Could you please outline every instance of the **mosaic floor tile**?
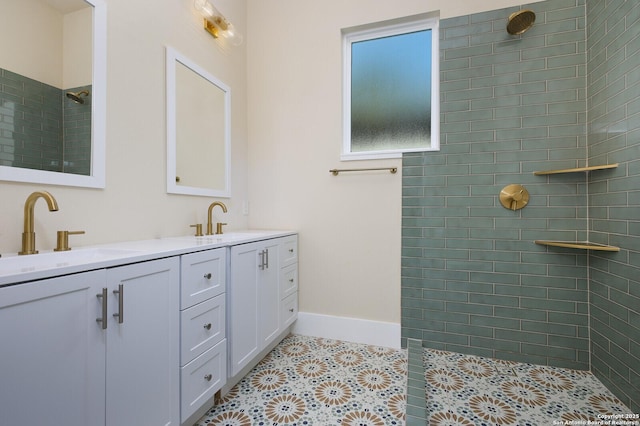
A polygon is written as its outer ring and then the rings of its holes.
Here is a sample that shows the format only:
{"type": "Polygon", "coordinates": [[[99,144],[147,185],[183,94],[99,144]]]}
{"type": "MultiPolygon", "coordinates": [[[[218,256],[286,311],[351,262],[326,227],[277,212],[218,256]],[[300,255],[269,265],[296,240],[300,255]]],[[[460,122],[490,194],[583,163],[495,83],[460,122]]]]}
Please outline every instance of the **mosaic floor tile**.
{"type": "MultiPolygon", "coordinates": [[[[194,426],[296,426],[305,425],[328,426],[403,426],[406,408],[407,352],[320,338],[290,335],[269,354],[194,426]]],[[[598,421],[603,414],[630,414],[629,410],[617,399],[589,372],[505,361],[425,348],[423,356],[428,419],[425,424],[430,426],[445,425],[504,425],[537,426],[557,424],[585,424],[598,421]]]]}
{"type": "Polygon", "coordinates": [[[598,421],[599,415],[631,413],[627,408],[615,397],[589,372],[490,359],[481,357],[449,353],[425,348],[424,353],[428,425],[517,425],[530,426],[560,424],[565,421],[572,422],[598,421]]]}
{"type": "Polygon", "coordinates": [[[404,425],[406,401],[407,361],[406,351],[296,335],[290,335],[271,352],[214,407],[197,422],[195,426],[309,425],[328,426],[332,425],[353,426],[385,426],[404,425]]]}

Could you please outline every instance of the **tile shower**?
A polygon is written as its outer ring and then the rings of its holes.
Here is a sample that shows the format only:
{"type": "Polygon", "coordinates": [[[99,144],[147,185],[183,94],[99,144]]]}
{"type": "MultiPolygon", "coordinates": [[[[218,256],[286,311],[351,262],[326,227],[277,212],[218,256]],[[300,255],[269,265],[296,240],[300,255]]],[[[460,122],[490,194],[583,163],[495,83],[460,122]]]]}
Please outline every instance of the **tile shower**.
{"type": "Polygon", "coordinates": [[[91,85],[63,90],[16,73],[0,68],[0,165],[51,171],[58,171],[86,175],[90,175],[91,123],[91,110],[90,95],[84,98],[84,104],[78,104],[65,97],[66,91],[79,92],[85,90],[91,93],[91,85]]]}
{"type": "Polygon", "coordinates": [[[513,361],[590,371],[635,413],[640,412],[640,239],[640,100],[640,39],[634,29],[640,24],[640,4],[635,1],[577,0],[550,0],[521,6],[535,11],[537,18],[533,28],[521,36],[510,36],[505,32],[506,18],[520,6],[440,20],[441,151],[403,156],[402,329],[403,344],[419,341],[426,347],[513,361]],[[533,243],[535,239],[587,240],[619,246],[620,252],[610,253],[544,247],[533,243]],[[503,208],[497,199],[501,189],[512,182],[524,185],[532,196],[527,208],[515,212],[503,208]],[[614,170],[556,176],[533,176],[534,171],[604,164],[620,163],[614,170]]]}

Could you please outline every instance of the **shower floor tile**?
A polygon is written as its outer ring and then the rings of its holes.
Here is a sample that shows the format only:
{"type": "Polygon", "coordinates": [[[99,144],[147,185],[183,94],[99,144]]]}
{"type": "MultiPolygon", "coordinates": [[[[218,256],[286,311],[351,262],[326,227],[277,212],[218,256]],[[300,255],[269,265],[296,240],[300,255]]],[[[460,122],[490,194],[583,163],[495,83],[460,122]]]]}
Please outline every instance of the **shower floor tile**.
{"type": "Polygon", "coordinates": [[[589,372],[505,361],[436,350],[424,349],[428,425],[540,425],[565,424],[584,424],[588,421],[604,424],[601,415],[630,413],[629,409],[616,398],[589,372]]]}

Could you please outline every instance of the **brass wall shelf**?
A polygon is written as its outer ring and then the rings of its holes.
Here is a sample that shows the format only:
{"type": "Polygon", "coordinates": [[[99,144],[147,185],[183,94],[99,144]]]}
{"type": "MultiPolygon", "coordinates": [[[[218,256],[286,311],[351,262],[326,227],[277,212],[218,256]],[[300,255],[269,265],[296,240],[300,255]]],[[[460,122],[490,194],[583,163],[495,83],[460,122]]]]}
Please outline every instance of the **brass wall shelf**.
{"type": "MultiPolygon", "coordinates": [[[[584,241],[566,241],[544,240],[535,240],[536,244],[549,246],[588,250],[615,252],[621,251],[619,247],[584,241]]],[[[540,171],[534,172],[534,175],[546,175],[561,174],[583,172],[587,172],[599,170],[613,169],[618,167],[618,163],[595,166],[591,166],[575,168],[540,171]]]]}
{"type": "Polygon", "coordinates": [[[595,243],[586,241],[584,242],[559,241],[549,240],[535,240],[535,243],[541,245],[569,248],[588,250],[605,251],[616,252],[621,251],[619,247],[595,243]]]}
{"type": "Polygon", "coordinates": [[[618,167],[618,163],[613,163],[615,164],[610,164],[597,166],[593,166],[574,168],[553,170],[543,171],[537,171],[532,174],[536,175],[543,175],[560,174],[567,173],[586,172],[598,170],[612,169],[618,167]]]}

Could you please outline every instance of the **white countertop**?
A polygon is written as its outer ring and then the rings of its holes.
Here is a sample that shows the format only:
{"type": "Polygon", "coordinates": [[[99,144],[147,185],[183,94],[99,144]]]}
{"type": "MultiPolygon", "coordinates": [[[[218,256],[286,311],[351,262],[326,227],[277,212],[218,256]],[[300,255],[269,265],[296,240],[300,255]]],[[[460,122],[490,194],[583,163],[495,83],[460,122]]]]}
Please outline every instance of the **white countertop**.
{"type": "Polygon", "coordinates": [[[0,258],[0,287],[8,285],[69,274],[174,256],[205,250],[247,243],[295,234],[296,231],[252,230],[230,232],[225,234],[199,237],[192,236],[174,237],[106,244],[83,247],[76,247],[69,251],[63,252],[56,252],[50,251],[32,255],[3,254],[0,258]]]}

